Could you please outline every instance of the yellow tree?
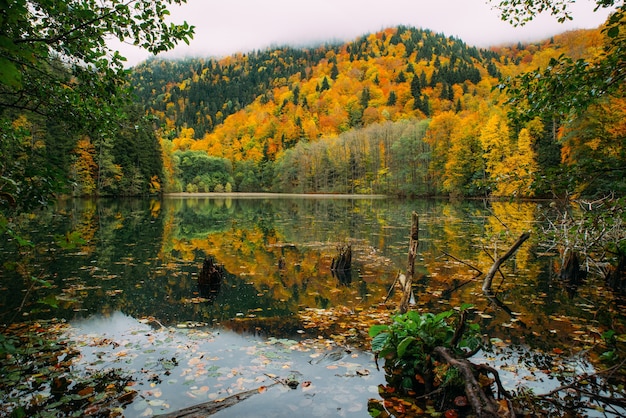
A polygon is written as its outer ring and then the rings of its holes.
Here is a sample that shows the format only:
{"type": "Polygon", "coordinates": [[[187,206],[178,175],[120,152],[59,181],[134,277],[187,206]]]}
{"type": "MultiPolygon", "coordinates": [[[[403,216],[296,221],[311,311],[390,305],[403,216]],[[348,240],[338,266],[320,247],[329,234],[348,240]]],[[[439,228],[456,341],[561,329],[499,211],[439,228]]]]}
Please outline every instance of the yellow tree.
{"type": "Polygon", "coordinates": [[[195,141],[194,138],[195,133],[193,128],[182,128],[178,137],[173,140],[174,149],[176,150],[185,151],[190,150],[195,141]]]}
{"type": "Polygon", "coordinates": [[[473,179],[482,171],[482,159],[480,155],[481,145],[479,140],[480,130],[480,119],[478,113],[472,112],[466,114],[454,128],[450,135],[450,146],[449,155],[445,165],[443,187],[443,191],[452,195],[466,195],[475,193],[473,179]]]}
{"type": "Polygon", "coordinates": [[[98,167],[94,158],[95,152],[95,148],[88,137],[83,137],[78,141],[74,150],[75,159],[71,168],[71,174],[74,184],[73,194],[77,196],[90,196],[95,194],[97,186],[96,181],[98,171],[98,167]]]}
{"type": "Polygon", "coordinates": [[[484,127],[481,131],[480,137],[485,165],[485,186],[489,189],[496,190],[500,182],[506,181],[507,175],[510,171],[511,167],[506,166],[508,163],[507,158],[512,154],[511,149],[512,148],[509,130],[506,119],[499,113],[494,113],[489,119],[484,127]]]}
{"type": "Polygon", "coordinates": [[[446,164],[448,160],[451,146],[451,136],[456,127],[461,122],[457,114],[448,111],[433,117],[430,123],[424,139],[431,147],[432,153],[430,168],[430,175],[432,183],[437,191],[442,191],[446,164]]]}
{"type": "Polygon", "coordinates": [[[495,194],[503,196],[508,196],[533,197],[532,185],[534,180],[534,176],[537,172],[538,166],[536,159],[536,153],[533,146],[533,140],[528,128],[524,128],[519,133],[517,142],[517,146],[510,155],[505,158],[501,171],[500,180],[497,185],[495,194]]]}

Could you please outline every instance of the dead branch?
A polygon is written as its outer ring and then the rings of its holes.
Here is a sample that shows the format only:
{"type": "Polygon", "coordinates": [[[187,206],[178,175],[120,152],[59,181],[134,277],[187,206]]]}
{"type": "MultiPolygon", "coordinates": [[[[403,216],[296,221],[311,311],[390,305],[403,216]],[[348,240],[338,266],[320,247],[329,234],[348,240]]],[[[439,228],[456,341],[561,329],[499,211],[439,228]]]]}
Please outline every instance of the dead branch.
{"type": "Polygon", "coordinates": [[[412,287],[412,281],[414,274],[414,265],[418,247],[419,245],[419,219],[418,214],[414,211],[412,214],[412,220],[411,233],[409,242],[409,246],[407,268],[406,280],[404,284],[402,296],[399,307],[400,314],[407,313],[410,300],[412,287]]]}
{"type": "Polygon", "coordinates": [[[442,251],[443,254],[468,267],[474,270],[478,273],[478,277],[484,273],[478,268],[464,261],[457,258],[450,254],[445,251],[442,251]]]}
{"type": "Polygon", "coordinates": [[[501,264],[503,263],[514,254],[517,250],[530,236],[530,232],[524,232],[517,240],[513,245],[502,257],[498,258],[492,266],[487,274],[484,279],[482,289],[484,293],[490,293],[491,289],[492,281],[495,274],[498,270],[501,264]]]}
{"type": "Polygon", "coordinates": [[[172,412],[155,416],[155,418],[202,418],[214,414],[223,409],[225,409],[235,405],[245,400],[254,395],[262,392],[262,388],[269,388],[278,384],[278,381],[267,386],[254,389],[235,394],[222,399],[210,401],[172,412]]]}
{"type": "Polygon", "coordinates": [[[626,360],[625,360],[607,369],[601,370],[591,374],[584,374],[579,376],[572,382],[568,384],[562,385],[546,393],[536,395],[537,398],[550,399],[557,393],[567,390],[572,390],[585,395],[592,399],[605,403],[605,404],[624,408],[626,407],[626,397],[618,398],[601,395],[601,394],[592,392],[582,387],[582,381],[593,381],[596,376],[606,375],[611,376],[614,372],[619,370],[626,364],[626,360]]]}

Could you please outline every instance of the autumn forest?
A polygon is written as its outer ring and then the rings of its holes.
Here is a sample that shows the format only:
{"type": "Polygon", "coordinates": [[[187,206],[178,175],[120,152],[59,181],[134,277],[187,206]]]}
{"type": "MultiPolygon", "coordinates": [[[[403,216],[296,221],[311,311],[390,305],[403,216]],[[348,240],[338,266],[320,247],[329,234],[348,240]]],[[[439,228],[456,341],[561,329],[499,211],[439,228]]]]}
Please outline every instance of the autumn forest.
{"type": "MultiPolygon", "coordinates": [[[[478,48],[448,35],[410,26],[390,27],[346,41],[298,47],[279,46],[220,57],[163,58],[161,54],[193,40],[196,28],[186,22],[171,24],[169,7],[180,8],[187,0],[5,0],[0,8],[0,291],[0,416],[184,416],[198,406],[207,415],[227,406],[233,416],[258,415],[258,407],[241,401],[254,394],[264,408],[278,408],[278,417],[312,410],[315,416],[471,416],[547,416],[624,415],[626,251],[626,127],[625,1],[595,0],[595,11],[606,9],[606,22],[599,28],[569,31],[539,41],[478,48]],[[132,44],[155,57],[131,67],[110,41],[132,44]]],[[[545,11],[560,22],[572,19],[573,0],[487,0],[511,26],[522,26],[545,11]]]]}
{"type": "MultiPolygon", "coordinates": [[[[616,139],[610,132],[598,132],[598,127],[579,121],[576,125],[557,120],[536,119],[514,124],[507,117],[506,97],[497,89],[501,79],[542,65],[559,54],[590,54],[602,44],[600,32],[584,31],[565,34],[536,45],[521,45],[483,50],[468,46],[460,40],[420,29],[399,27],[362,37],[344,45],[329,45],[307,50],[287,48],[237,55],[220,60],[150,61],[133,70],[133,88],[142,105],[160,122],[158,134],[164,158],[164,186],[167,191],[207,192],[212,191],[266,191],[312,193],[376,193],[405,196],[425,195],[551,197],[572,191],[597,193],[615,185],[591,184],[593,171],[576,176],[576,184],[546,184],[541,181],[547,172],[582,172],[590,168],[589,157],[618,158],[623,154],[600,155],[608,150],[597,141],[610,143],[616,139]]],[[[596,108],[596,117],[605,114],[602,108],[596,108]]],[[[606,105],[620,110],[618,101],[606,105]]]]}
{"type": "MultiPolygon", "coordinates": [[[[541,42],[480,49],[466,45],[462,40],[411,27],[398,27],[363,36],[348,43],[299,49],[286,47],[235,55],[219,59],[150,60],[131,69],[130,100],[123,103],[128,123],[117,127],[117,135],[105,137],[84,132],[72,136],[62,120],[43,127],[36,116],[14,118],[13,125],[37,133],[29,146],[30,163],[56,173],[56,179],[66,185],[66,193],[79,196],[141,195],[168,192],[213,192],[372,193],[396,196],[531,197],[597,196],[626,190],[620,172],[611,169],[626,164],[624,141],[625,99],[612,96],[573,118],[549,117],[517,118],[502,87],[503,80],[546,65],[552,59],[562,55],[590,59],[601,50],[604,36],[600,29],[569,32],[541,42]]],[[[24,170],[14,169],[13,174],[25,174],[24,170]]]]}

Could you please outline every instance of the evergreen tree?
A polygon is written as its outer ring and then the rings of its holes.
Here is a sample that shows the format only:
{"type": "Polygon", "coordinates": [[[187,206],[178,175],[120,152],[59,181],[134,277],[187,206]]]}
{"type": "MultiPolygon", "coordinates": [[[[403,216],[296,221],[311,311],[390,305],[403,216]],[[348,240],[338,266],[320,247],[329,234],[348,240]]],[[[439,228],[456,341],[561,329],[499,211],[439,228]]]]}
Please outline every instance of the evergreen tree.
{"type": "Polygon", "coordinates": [[[322,81],[319,91],[322,92],[330,89],[330,85],[327,77],[325,76],[322,81]]]}
{"type": "Polygon", "coordinates": [[[337,67],[336,63],[331,67],[330,76],[332,80],[336,80],[339,74],[339,71],[337,67]]]}
{"type": "Polygon", "coordinates": [[[410,90],[411,92],[412,97],[416,100],[421,96],[421,92],[422,86],[420,79],[416,76],[414,76],[411,82],[410,90]]]}

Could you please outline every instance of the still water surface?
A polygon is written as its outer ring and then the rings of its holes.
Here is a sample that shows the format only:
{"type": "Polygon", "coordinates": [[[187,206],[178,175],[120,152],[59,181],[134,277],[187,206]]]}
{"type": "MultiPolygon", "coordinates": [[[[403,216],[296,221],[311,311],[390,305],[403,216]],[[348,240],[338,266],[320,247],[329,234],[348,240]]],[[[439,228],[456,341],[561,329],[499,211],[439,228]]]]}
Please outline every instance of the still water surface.
{"type": "MultiPolygon", "coordinates": [[[[227,197],[172,197],[159,200],[75,200],[60,202],[55,209],[32,220],[30,239],[44,249],[28,262],[42,272],[42,277],[55,283],[52,290],[40,289],[38,298],[53,293],[60,307],[37,315],[66,319],[73,326],[67,334],[82,347],[82,357],[75,366],[86,371],[112,367],[125,369],[139,382],[142,392],[125,410],[125,416],[141,416],[162,413],[264,386],[289,376],[305,384],[294,390],[279,384],[219,414],[223,416],[257,416],[260,409],[267,416],[291,416],[295,411],[306,416],[367,416],[367,400],[378,396],[377,387],[385,378],[375,367],[371,354],[349,343],[334,344],[331,336],[303,325],[301,315],[323,309],[342,309],[357,315],[361,310],[382,304],[398,272],[405,270],[412,210],[420,215],[419,255],[416,264],[416,309],[438,312],[472,302],[477,308],[482,328],[502,351],[484,358],[512,371],[503,377],[511,388],[526,376],[545,381],[542,390],[559,385],[549,377],[536,378],[535,371],[550,365],[543,353],[553,350],[581,350],[593,335],[615,322],[612,295],[593,279],[574,289],[557,280],[558,252],[540,245],[535,234],[505,265],[494,281],[497,298],[486,298],[480,290],[482,282],[476,271],[487,272],[495,257],[501,256],[523,231],[537,231],[543,207],[536,203],[420,201],[402,201],[380,198],[274,197],[247,198],[227,197]],[[204,258],[211,257],[225,270],[222,283],[209,292],[196,284],[204,258]],[[338,278],[329,268],[339,246],[351,244],[353,259],[351,272],[338,278]]],[[[22,284],[5,274],[0,302],[4,311],[17,307],[22,284]]],[[[571,370],[583,370],[589,365],[576,363],[571,370]]]]}

